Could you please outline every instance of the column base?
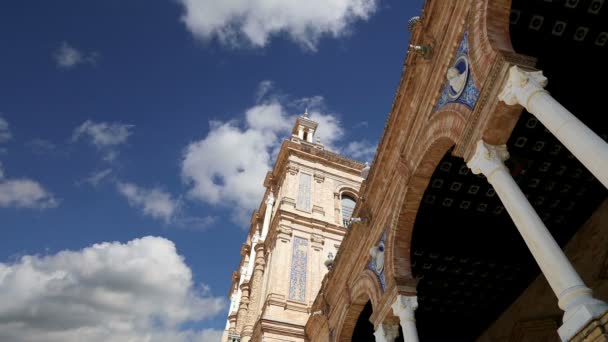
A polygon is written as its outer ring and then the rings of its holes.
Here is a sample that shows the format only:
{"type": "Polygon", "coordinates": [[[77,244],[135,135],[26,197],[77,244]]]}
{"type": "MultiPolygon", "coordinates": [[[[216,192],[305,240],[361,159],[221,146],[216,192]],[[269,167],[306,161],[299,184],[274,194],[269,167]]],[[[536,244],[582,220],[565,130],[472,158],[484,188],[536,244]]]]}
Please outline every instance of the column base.
{"type": "Polygon", "coordinates": [[[581,342],[585,341],[594,342],[604,342],[608,341],[608,312],[598,319],[592,320],[586,327],[573,337],[570,341],[575,342],[581,342]]]}
{"type": "MultiPolygon", "coordinates": [[[[567,312],[564,317],[564,323],[558,328],[558,333],[562,341],[596,341],[595,339],[576,339],[582,334],[587,334],[586,329],[590,326],[597,324],[603,327],[602,329],[608,328],[608,305],[602,301],[596,300],[594,302],[580,305],[572,309],[572,312],[567,312]],[[605,322],[603,324],[599,323],[601,321],[605,322]]],[[[598,341],[608,341],[608,339],[604,340],[600,339],[598,341]]]]}

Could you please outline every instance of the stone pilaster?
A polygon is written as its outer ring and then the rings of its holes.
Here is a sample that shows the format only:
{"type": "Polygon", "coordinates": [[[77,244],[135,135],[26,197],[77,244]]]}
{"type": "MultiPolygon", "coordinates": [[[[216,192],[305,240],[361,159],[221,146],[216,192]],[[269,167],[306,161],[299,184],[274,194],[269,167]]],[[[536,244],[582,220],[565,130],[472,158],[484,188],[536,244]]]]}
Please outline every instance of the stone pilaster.
{"type": "Polygon", "coordinates": [[[239,335],[241,334],[246,322],[247,313],[249,304],[249,290],[250,288],[249,283],[244,283],[240,285],[241,291],[241,299],[236,321],[236,334],[239,335]]]}
{"type": "Polygon", "coordinates": [[[245,325],[241,334],[241,342],[248,342],[253,334],[253,327],[258,316],[257,307],[258,309],[261,293],[261,288],[265,265],[265,259],[264,254],[265,246],[264,242],[260,242],[255,245],[256,254],[255,265],[251,282],[249,309],[247,313],[245,325]]]}

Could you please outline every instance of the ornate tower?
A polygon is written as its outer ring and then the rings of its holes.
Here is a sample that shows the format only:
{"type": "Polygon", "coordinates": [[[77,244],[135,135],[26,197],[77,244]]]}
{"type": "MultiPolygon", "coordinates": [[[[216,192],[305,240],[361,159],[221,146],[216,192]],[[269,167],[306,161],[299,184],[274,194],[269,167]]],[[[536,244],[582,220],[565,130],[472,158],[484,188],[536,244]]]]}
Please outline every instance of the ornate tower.
{"type": "Polygon", "coordinates": [[[318,124],[305,114],[296,120],[290,139],[283,142],[273,170],[267,174],[264,184],[266,191],[259,208],[252,215],[250,231],[241,251],[241,260],[238,270],[233,273],[230,293],[231,303],[226,330],[222,341],[305,341],[304,327],[311,313],[311,306],[319,290],[323,278],[328,270],[326,266],[336,253],[346,232],[362,179],[361,172],[366,165],[326,150],[315,136],[318,124]]]}

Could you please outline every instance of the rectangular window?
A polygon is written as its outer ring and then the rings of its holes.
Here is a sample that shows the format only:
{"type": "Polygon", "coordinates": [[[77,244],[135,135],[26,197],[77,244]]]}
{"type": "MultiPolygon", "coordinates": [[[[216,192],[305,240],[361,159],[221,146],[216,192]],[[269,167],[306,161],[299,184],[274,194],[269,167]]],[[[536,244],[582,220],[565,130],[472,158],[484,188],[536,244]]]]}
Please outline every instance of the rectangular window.
{"type": "Polygon", "coordinates": [[[294,237],[293,244],[292,261],[290,275],[290,280],[289,299],[297,301],[304,302],[305,300],[307,281],[306,283],[307,263],[308,240],[300,237],[294,237]]]}
{"type": "Polygon", "coordinates": [[[300,173],[299,187],[298,194],[297,204],[297,208],[302,210],[309,211],[311,210],[311,185],[312,175],[304,173],[300,173]]]}

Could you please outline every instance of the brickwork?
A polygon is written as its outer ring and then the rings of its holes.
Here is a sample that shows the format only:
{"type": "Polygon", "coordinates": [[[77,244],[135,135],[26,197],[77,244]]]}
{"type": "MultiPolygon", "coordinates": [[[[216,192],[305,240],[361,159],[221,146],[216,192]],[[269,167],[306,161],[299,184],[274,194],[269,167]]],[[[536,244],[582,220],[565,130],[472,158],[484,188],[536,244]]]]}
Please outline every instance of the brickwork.
{"type": "Polygon", "coordinates": [[[374,312],[370,319],[375,326],[392,317],[391,305],[398,294],[415,295],[417,281],[412,277],[410,259],[411,237],[421,199],[437,164],[450,148],[454,147],[453,154],[469,158],[472,147],[482,138],[493,143],[506,143],[522,108],[502,106],[497,96],[505,81],[507,68],[512,64],[534,65],[533,59],[517,55],[512,49],[508,32],[510,1],[471,0],[467,1],[426,1],[420,21],[412,32],[410,44],[432,46],[433,54],[427,58],[411,52],[406,57],[402,76],[370,174],[361,189],[361,198],[353,215],[367,218],[367,223],[354,225],[345,238],[332,270],[326,277],[320,291],[324,295],[315,300],[312,310],[328,308],[326,317],[311,317],[305,328],[311,341],[325,341],[327,336],[320,332],[325,331],[341,340],[348,340],[361,308],[361,300],[372,300],[374,312]],[[437,112],[437,103],[446,83],[446,71],[453,63],[465,31],[469,33],[468,60],[472,79],[480,94],[472,110],[461,103],[447,103],[437,112]],[[386,230],[387,234],[385,258],[386,286],[384,291],[380,290],[377,279],[368,280],[363,275],[370,260],[369,249],[386,230]],[[353,290],[361,287],[368,288],[361,299],[353,296],[353,290]]]}

